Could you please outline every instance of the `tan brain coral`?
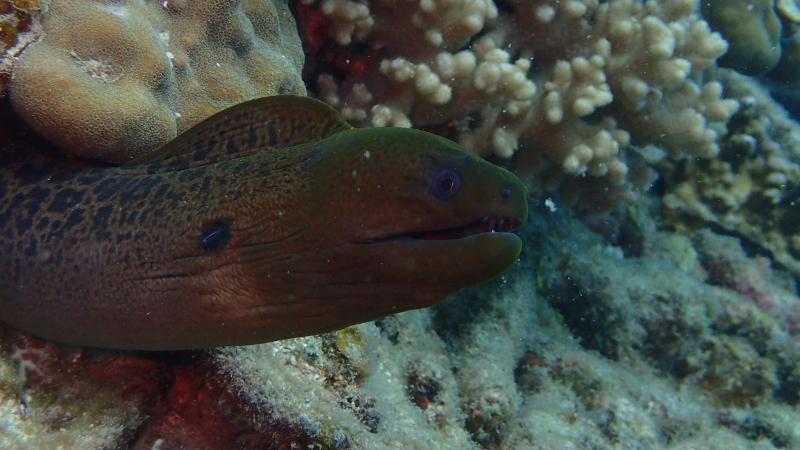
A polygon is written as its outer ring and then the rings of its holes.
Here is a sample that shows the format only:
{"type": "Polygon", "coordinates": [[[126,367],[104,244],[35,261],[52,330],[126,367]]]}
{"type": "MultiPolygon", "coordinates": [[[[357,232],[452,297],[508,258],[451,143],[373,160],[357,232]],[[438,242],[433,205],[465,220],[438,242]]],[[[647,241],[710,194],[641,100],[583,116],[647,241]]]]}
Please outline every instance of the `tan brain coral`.
{"type": "Polygon", "coordinates": [[[53,0],[41,19],[43,37],[27,47],[13,63],[9,90],[15,109],[44,136],[61,147],[82,157],[122,162],[158,147],[195,123],[224,108],[256,97],[286,93],[306,94],[301,78],[303,55],[293,19],[285,2],[263,0],[191,2],[184,0],[106,2],[86,0],[53,0]]]}

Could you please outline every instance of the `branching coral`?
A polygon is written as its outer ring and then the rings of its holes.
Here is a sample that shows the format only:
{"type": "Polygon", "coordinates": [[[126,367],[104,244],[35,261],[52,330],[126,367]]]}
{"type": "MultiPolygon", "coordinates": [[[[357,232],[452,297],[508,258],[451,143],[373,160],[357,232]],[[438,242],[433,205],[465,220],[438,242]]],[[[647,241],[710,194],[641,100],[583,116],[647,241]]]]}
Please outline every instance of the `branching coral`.
{"type": "Polygon", "coordinates": [[[122,162],[157,147],[197,122],[226,107],[255,97],[285,93],[306,94],[300,76],[303,58],[293,19],[284,2],[222,0],[211,2],[189,2],[177,0],[158,2],[133,2],[61,1],[53,0],[42,19],[43,36],[12,60],[9,89],[15,108],[21,116],[52,142],[80,156],[122,162]]]}
{"type": "Polygon", "coordinates": [[[328,54],[344,53],[350,65],[318,73],[313,81],[320,97],[341,110],[351,121],[370,126],[416,126],[442,130],[476,153],[504,158],[540,192],[558,189],[566,201],[580,198],[611,204],[621,198],[631,198],[631,188],[645,186],[653,177],[627,148],[656,144],[676,159],[684,155],[712,157],[718,153],[718,129],[738,107],[737,101],[722,99],[723,86],[716,82],[701,82],[705,73],[727,49],[727,43],[696,15],[697,0],[638,1],[630,0],[510,1],[500,12],[492,2],[483,0],[375,1],[358,3],[341,0],[333,10],[323,1],[320,12],[335,24],[329,37],[345,47],[323,48],[328,54]],[[371,42],[369,52],[349,44],[355,41],[371,42]],[[346,9],[353,19],[347,27],[341,22],[346,9]],[[432,14],[443,18],[441,22],[430,21],[432,14]],[[388,33],[389,26],[398,23],[403,25],[388,33]]]}

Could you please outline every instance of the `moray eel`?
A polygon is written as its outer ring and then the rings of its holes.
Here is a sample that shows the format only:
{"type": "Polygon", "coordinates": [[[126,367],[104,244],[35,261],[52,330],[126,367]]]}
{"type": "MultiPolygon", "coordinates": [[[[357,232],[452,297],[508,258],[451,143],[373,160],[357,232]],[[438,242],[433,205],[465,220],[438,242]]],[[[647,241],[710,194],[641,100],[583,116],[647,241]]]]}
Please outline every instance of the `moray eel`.
{"type": "Polygon", "coordinates": [[[27,333],[68,344],[120,349],[165,350],[252,344],[326,332],[406,310],[430,306],[451,293],[498,276],[518,259],[522,241],[510,232],[526,220],[527,189],[513,174],[471,155],[455,143],[426,132],[400,128],[354,129],[334,110],[319,101],[303,97],[279,96],[245,102],[210,117],[158,150],[121,167],[105,167],[16,151],[7,144],[0,153],[0,319],[27,333]]]}

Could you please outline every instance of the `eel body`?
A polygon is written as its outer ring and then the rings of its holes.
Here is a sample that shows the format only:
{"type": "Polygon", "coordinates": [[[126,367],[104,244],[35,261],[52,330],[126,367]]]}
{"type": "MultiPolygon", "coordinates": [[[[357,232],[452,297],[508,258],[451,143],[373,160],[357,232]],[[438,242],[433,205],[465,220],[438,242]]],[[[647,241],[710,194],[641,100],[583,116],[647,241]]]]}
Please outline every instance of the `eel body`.
{"type": "Polygon", "coordinates": [[[119,349],[165,350],[251,344],[325,332],[410,309],[429,306],[453,292],[498,276],[517,260],[522,241],[510,232],[527,218],[526,188],[513,174],[473,156],[446,139],[420,131],[394,128],[353,129],[332,108],[306,97],[278,96],[243,103],[211,117],[156,151],[121,167],[99,167],[0,147],[0,319],[25,332],[64,343],[119,349]]]}

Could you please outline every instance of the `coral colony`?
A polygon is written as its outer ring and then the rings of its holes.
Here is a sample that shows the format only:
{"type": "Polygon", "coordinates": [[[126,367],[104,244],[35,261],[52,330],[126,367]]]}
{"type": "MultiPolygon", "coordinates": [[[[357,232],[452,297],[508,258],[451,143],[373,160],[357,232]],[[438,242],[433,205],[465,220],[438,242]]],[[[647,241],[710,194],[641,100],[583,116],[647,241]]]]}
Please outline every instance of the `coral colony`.
{"type": "Polygon", "coordinates": [[[227,107],[254,98],[278,94],[305,94],[306,90],[300,77],[303,61],[302,49],[286,4],[264,1],[243,3],[233,2],[129,2],[108,5],[94,1],[49,1],[45,12],[32,19],[32,25],[40,29],[40,37],[8,62],[13,75],[8,84],[9,93],[17,112],[47,139],[81,157],[102,159],[113,162],[124,162],[158,147],[201,120],[227,107]],[[293,32],[281,34],[285,28],[293,32]]]}
{"type": "Polygon", "coordinates": [[[523,231],[524,251],[517,265],[497,281],[455,295],[437,307],[400,314],[328,334],[259,345],[177,353],[107,352],[48,344],[0,324],[0,448],[325,448],[457,448],[462,449],[629,448],[800,448],[800,302],[797,279],[800,274],[800,126],[773,98],[777,89],[798,90],[800,4],[794,0],[454,0],[138,1],[0,0],[0,152],[7,144],[36,151],[53,143],[69,155],[118,163],[152,150],[209,115],[247,99],[280,93],[311,94],[337,108],[353,125],[415,127],[440,134],[515,172],[531,187],[533,211],[523,231]]]}

